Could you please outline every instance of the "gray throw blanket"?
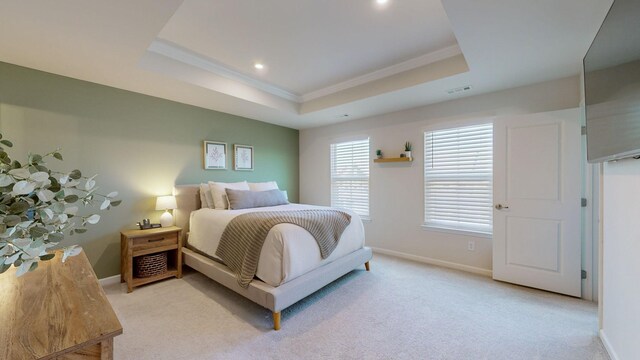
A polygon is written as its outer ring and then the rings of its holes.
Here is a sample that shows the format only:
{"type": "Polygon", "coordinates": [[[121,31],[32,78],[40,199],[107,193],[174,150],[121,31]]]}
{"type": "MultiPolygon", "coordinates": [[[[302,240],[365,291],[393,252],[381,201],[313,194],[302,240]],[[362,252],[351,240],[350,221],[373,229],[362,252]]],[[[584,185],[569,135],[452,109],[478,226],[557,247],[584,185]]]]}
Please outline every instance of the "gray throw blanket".
{"type": "Polygon", "coordinates": [[[255,276],[262,247],[268,233],[273,226],[282,223],[289,223],[297,225],[303,228],[313,235],[317,242],[323,259],[327,258],[334,250],[343,232],[350,222],[352,216],[341,211],[333,210],[297,210],[293,211],[271,211],[247,213],[237,216],[230,221],[223,233],[215,254],[236,274],[240,286],[246,288],[255,276]]]}

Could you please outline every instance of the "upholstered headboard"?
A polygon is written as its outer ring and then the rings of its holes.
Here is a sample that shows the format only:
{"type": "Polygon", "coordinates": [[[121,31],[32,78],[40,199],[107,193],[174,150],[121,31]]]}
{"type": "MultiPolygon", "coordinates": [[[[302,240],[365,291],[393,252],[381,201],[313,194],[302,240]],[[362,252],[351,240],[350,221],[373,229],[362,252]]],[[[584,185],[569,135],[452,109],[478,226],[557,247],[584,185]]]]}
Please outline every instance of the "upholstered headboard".
{"type": "Polygon", "coordinates": [[[183,240],[183,244],[186,244],[187,236],[189,229],[189,221],[190,213],[195,210],[201,208],[199,189],[199,184],[189,184],[187,185],[175,185],[174,190],[177,204],[177,208],[174,212],[176,222],[176,226],[182,228],[183,240]]]}

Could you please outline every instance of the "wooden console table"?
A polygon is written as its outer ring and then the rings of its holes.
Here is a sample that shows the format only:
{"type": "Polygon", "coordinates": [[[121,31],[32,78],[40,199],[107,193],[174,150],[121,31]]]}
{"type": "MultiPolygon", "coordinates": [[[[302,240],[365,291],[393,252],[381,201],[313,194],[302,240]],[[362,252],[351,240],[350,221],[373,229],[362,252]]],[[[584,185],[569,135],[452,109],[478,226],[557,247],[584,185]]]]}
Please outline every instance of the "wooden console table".
{"type": "Polygon", "coordinates": [[[0,345],[0,359],[113,359],[113,338],[123,332],[122,327],[107,299],[84,252],[74,257],[69,257],[65,263],[61,262],[62,252],[57,252],[55,258],[45,262],[41,262],[38,269],[19,278],[15,276],[16,269],[12,268],[0,275],[0,345]]]}

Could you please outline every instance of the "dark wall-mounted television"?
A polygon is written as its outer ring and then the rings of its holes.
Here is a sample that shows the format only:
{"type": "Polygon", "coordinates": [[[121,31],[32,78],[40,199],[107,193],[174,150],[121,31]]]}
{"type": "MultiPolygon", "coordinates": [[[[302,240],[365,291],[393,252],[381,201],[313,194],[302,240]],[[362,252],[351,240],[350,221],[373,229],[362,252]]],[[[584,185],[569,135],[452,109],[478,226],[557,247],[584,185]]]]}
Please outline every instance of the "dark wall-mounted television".
{"type": "Polygon", "coordinates": [[[608,13],[597,35],[583,60],[584,70],[587,146],[587,160],[593,163],[640,156],[640,0],[615,0],[608,13]]]}

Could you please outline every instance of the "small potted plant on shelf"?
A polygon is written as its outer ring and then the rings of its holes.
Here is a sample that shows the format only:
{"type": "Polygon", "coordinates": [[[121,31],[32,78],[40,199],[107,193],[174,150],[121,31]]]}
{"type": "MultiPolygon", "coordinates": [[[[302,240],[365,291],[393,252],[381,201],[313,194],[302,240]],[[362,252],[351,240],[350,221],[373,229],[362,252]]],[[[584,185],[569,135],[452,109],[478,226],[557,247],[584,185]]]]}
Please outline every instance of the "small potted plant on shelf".
{"type": "Polygon", "coordinates": [[[404,155],[405,157],[410,158],[412,157],[412,152],[411,154],[412,149],[412,145],[411,142],[407,141],[405,144],[405,148],[404,155]]]}
{"type": "Polygon", "coordinates": [[[376,155],[378,159],[382,159],[383,155],[381,150],[379,149],[376,150],[376,155]]]}

